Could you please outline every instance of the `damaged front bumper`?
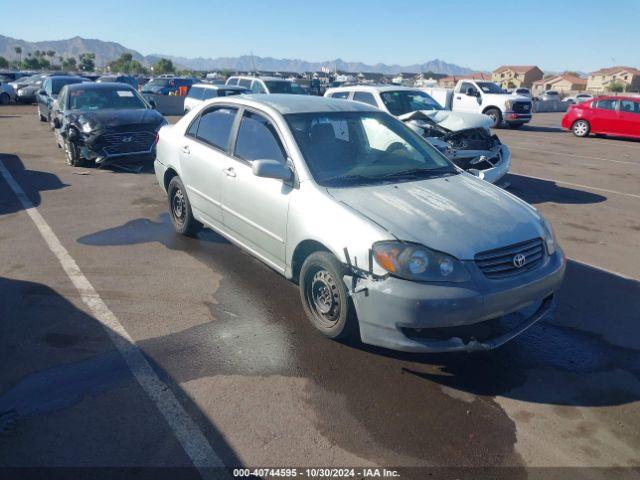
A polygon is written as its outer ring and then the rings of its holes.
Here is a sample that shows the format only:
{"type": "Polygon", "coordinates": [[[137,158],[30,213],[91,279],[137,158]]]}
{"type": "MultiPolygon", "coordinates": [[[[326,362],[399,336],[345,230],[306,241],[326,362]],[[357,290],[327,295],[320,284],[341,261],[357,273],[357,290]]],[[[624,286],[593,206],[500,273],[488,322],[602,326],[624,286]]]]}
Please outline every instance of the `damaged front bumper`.
{"type": "Polygon", "coordinates": [[[69,133],[69,140],[75,144],[81,157],[85,160],[92,161],[97,165],[139,163],[155,157],[155,132],[107,133],[97,132],[86,133],[71,129],[69,133]]]}
{"type": "Polygon", "coordinates": [[[511,153],[509,148],[503,144],[500,145],[491,150],[482,151],[474,150],[453,150],[447,156],[454,164],[479,178],[491,183],[496,183],[504,177],[509,171],[511,163],[511,153]]]}
{"type": "Polygon", "coordinates": [[[497,348],[521,333],[538,321],[552,314],[554,307],[554,294],[560,286],[563,278],[566,264],[563,253],[559,249],[536,269],[496,281],[486,278],[473,262],[464,262],[472,277],[470,281],[459,284],[433,283],[419,283],[392,277],[377,279],[348,277],[345,282],[351,286],[351,294],[359,321],[361,337],[364,343],[406,352],[424,352],[483,351],[497,348]]]}

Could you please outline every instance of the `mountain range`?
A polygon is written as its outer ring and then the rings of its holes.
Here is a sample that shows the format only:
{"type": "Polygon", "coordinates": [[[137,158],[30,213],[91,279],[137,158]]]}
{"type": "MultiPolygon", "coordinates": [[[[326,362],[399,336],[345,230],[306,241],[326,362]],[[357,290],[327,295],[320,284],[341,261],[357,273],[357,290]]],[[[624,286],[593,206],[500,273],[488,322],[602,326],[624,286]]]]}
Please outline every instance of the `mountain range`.
{"type": "Polygon", "coordinates": [[[78,36],[68,39],[62,40],[31,42],[0,35],[0,55],[8,59],[16,58],[15,47],[22,48],[22,57],[37,50],[44,51],[56,51],[54,59],[60,56],[66,57],[75,56],[88,52],[96,53],[96,66],[102,66],[117,58],[123,53],[130,53],[134,59],[148,66],[161,58],[169,58],[178,66],[196,70],[217,70],[224,69],[245,71],[250,70],[294,72],[315,71],[325,67],[335,70],[350,72],[373,72],[386,74],[431,72],[439,74],[456,75],[472,73],[473,70],[437,59],[419,64],[407,65],[367,64],[360,62],[349,62],[339,58],[322,62],[313,62],[297,59],[283,59],[246,55],[235,57],[201,58],[179,57],[161,54],[143,55],[118,43],[92,39],[86,39],[78,36]]]}

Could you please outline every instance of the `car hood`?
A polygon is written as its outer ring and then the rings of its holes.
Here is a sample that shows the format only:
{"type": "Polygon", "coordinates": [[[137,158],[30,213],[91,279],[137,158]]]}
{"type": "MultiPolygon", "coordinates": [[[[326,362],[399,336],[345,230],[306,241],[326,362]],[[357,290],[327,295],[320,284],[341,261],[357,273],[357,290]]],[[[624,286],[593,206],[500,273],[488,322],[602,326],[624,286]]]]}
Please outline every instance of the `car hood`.
{"type": "Polygon", "coordinates": [[[426,117],[441,126],[452,131],[457,131],[472,128],[490,128],[492,124],[491,118],[483,114],[468,112],[457,112],[446,110],[419,110],[398,116],[398,119],[404,121],[424,119],[426,117]]]}
{"type": "Polygon", "coordinates": [[[156,125],[162,123],[163,117],[158,111],[151,109],[132,109],[114,110],[104,109],[106,110],[87,111],[75,110],[70,113],[79,119],[82,118],[97,127],[107,128],[133,124],[152,125],[156,125]]]}
{"type": "Polygon", "coordinates": [[[349,188],[328,188],[328,193],[340,202],[355,210],[379,225],[400,240],[420,243],[430,248],[450,254],[462,260],[472,260],[476,253],[544,236],[541,218],[534,208],[507,192],[469,174],[463,173],[457,175],[411,182],[349,188]]]}

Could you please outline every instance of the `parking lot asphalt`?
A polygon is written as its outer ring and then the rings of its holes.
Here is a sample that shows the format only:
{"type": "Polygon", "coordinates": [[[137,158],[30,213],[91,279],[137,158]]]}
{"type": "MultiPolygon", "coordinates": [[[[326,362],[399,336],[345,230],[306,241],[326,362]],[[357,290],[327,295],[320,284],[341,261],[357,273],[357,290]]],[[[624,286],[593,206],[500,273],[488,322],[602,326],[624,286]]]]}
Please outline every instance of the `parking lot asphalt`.
{"type": "Polygon", "coordinates": [[[603,138],[578,139],[559,128],[561,114],[539,114],[521,130],[500,129],[496,133],[513,151],[509,191],[538,207],[551,221],[568,258],[568,268],[555,319],[539,323],[500,350],[480,355],[412,355],[321,338],[304,317],[296,286],[209,230],[189,239],[174,234],[167,213],[166,200],[151,170],[135,173],[104,169],[67,167],[47,125],[39,122],[32,105],[0,108],[0,161],[43,221],[40,230],[5,178],[0,179],[0,467],[82,466],[121,467],[185,467],[179,475],[196,477],[188,435],[199,436],[227,466],[470,466],[510,466],[510,476],[526,478],[526,467],[640,467],[640,141],[603,138]],[[164,390],[172,394],[195,428],[181,433],[125,357],[130,348],[142,353],[164,390]],[[122,330],[113,329],[90,308],[92,298],[99,297],[122,330]],[[53,234],[79,269],[76,273],[60,260],[64,252],[52,247],[53,234]],[[80,274],[93,286],[89,293],[77,289],[80,274]]]}

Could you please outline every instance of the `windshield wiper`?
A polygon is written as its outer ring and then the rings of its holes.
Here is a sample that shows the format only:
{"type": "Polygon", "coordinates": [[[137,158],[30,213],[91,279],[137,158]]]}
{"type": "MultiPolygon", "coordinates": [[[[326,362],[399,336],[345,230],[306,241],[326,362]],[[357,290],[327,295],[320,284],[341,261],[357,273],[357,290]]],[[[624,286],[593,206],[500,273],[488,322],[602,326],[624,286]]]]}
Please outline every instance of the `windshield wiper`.
{"type": "Polygon", "coordinates": [[[354,183],[356,184],[361,183],[366,183],[379,180],[381,177],[374,177],[362,175],[345,175],[343,176],[335,177],[327,181],[327,183],[337,184],[354,183]]]}

